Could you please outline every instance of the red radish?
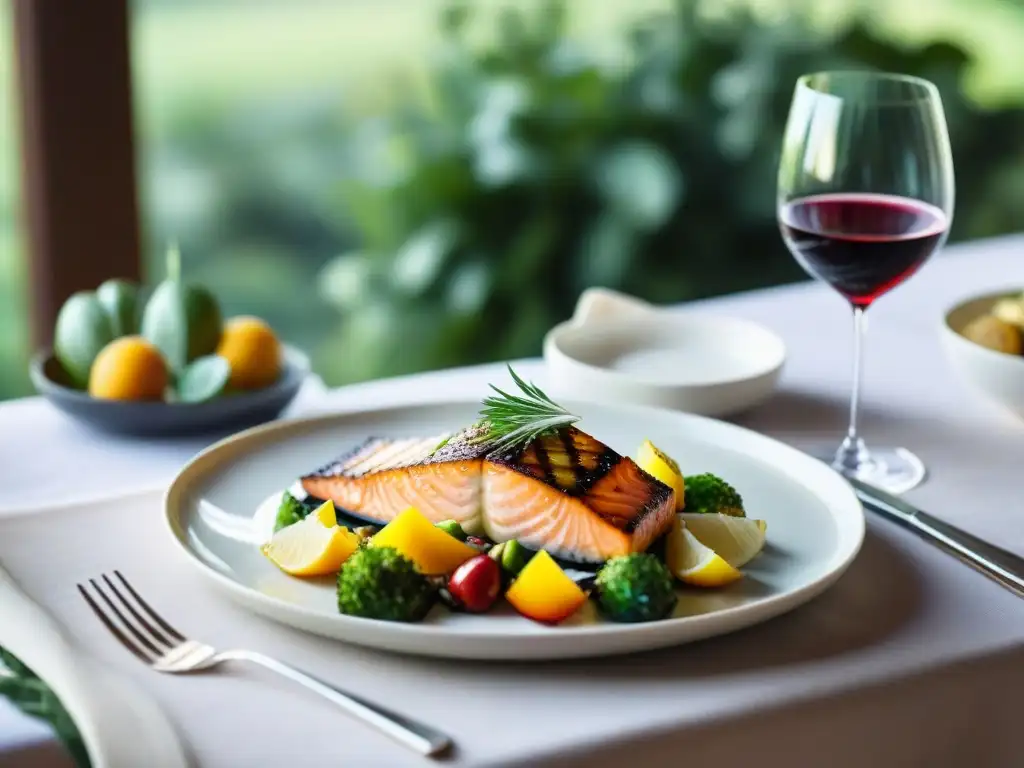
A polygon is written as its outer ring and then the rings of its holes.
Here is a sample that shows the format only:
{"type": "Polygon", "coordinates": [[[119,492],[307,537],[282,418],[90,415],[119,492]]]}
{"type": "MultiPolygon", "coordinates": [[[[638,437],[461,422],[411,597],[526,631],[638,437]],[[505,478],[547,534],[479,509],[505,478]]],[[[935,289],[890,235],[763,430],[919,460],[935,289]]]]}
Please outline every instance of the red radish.
{"type": "Polygon", "coordinates": [[[485,612],[495,603],[501,588],[501,568],[495,560],[486,555],[480,555],[467,560],[455,570],[449,580],[448,590],[454,599],[468,612],[485,612]]]}

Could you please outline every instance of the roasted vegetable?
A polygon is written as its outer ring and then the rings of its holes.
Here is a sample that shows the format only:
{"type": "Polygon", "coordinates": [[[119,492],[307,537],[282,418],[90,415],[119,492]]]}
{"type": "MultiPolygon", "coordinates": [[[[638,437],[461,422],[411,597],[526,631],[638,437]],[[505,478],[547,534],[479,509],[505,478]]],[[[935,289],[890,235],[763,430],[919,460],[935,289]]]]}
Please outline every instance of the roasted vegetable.
{"type": "Polygon", "coordinates": [[[542,623],[556,624],[572,616],[587,601],[587,595],[559,566],[546,551],[541,550],[534,555],[506,592],[506,599],[523,616],[542,623]]]}
{"type": "Polygon", "coordinates": [[[455,520],[450,519],[441,521],[434,525],[460,541],[466,541],[467,535],[460,524],[455,520]]]}
{"type": "Polygon", "coordinates": [[[276,531],[296,523],[306,518],[319,504],[315,505],[309,505],[300,501],[289,492],[285,491],[282,496],[276,517],[274,531],[276,531]]]}
{"type": "Polygon", "coordinates": [[[598,574],[596,581],[596,594],[600,610],[615,622],[639,622],[654,621],[664,618],[672,612],[678,599],[674,589],[672,575],[663,563],[652,555],[644,553],[635,553],[610,559],[598,574]]]}
{"type": "Polygon", "coordinates": [[[359,545],[361,548],[368,546],[372,538],[380,529],[374,526],[367,526],[358,526],[352,529],[353,533],[360,539],[359,545]]]}
{"type": "Polygon", "coordinates": [[[522,545],[516,540],[511,540],[506,543],[504,552],[502,553],[501,562],[502,568],[513,576],[518,575],[533,556],[533,551],[528,549],[522,545]]]}
{"type": "Polygon", "coordinates": [[[742,497],[733,486],[721,478],[711,473],[705,473],[685,477],[685,511],[689,513],[717,513],[741,517],[745,516],[742,497]]]}
{"type": "Polygon", "coordinates": [[[397,516],[370,540],[369,547],[392,547],[411,560],[422,573],[429,575],[450,574],[460,565],[478,554],[477,550],[447,534],[414,508],[409,508],[397,516]]]}
{"type": "Polygon", "coordinates": [[[489,610],[496,600],[502,589],[502,574],[500,566],[484,553],[465,562],[454,571],[447,584],[447,591],[464,610],[475,613],[481,613],[489,610]]]}
{"type": "Polygon", "coordinates": [[[412,622],[421,620],[430,609],[436,599],[436,589],[429,579],[418,571],[413,562],[391,547],[368,547],[359,549],[349,557],[339,572],[337,583],[337,600],[339,610],[342,614],[389,621],[412,622]]]}
{"type": "Polygon", "coordinates": [[[490,541],[478,536],[467,536],[465,540],[466,544],[477,551],[486,554],[493,548],[494,544],[490,541]]]}

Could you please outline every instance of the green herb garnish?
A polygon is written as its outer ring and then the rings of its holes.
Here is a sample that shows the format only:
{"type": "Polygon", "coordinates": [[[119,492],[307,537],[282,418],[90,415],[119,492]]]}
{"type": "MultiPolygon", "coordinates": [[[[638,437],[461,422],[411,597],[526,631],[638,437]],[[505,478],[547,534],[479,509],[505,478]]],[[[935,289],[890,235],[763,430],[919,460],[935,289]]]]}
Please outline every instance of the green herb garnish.
{"type": "Polygon", "coordinates": [[[91,762],[83,740],[74,722],[58,698],[42,679],[5,649],[0,648],[0,698],[5,698],[27,715],[38,718],[48,723],[62,742],[78,768],[88,768],[91,762]]]}
{"type": "Polygon", "coordinates": [[[491,451],[504,451],[523,446],[544,434],[553,433],[578,421],[579,417],[572,414],[553,401],[535,385],[523,381],[509,365],[508,371],[523,395],[511,395],[491,384],[492,389],[500,396],[487,397],[480,412],[482,432],[475,440],[488,443],[491,451]]]}

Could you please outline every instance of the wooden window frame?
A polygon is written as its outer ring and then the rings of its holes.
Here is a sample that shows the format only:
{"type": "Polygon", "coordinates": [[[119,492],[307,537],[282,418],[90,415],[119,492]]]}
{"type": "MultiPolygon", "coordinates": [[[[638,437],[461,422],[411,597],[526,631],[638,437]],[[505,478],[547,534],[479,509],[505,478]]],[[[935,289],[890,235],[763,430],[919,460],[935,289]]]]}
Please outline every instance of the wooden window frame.
{"type": "Polygon", "coordinates": [[[51,344],[53,324],[63,302],[75,291],[93,289],[108,277],[140,278],[140,231],[136,186],[130,55],[130,16],[128,0],[12,0],[20,129],[22,213],[25,224],[31,299],[32,341],[38,346],[51,344]]]}

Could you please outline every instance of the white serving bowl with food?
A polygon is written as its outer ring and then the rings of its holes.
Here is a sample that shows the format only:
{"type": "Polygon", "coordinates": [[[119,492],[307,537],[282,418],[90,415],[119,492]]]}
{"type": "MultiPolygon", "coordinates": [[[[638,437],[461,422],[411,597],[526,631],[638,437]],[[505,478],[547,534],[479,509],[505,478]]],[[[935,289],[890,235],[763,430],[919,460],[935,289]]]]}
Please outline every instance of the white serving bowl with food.
{"type": "Polygon", "coordinates": [[[668,310],[607,289],[593,288],[581,295],[573,318],[553,328],[545,337],[544,348],[548,386],[557,394],[587,401],[640,404],[717,417],[739,413],[761,403],[773,395],[787,355],[783,340],[768,329],[746,320],[709,313],[668,310]]]}
{"type": "Polygon", "coordinates": [[[1024,290],[1010,291],[1005,290],[962,300],[945,313],[941,329],[942,343],[948,359],[963,379],[993,402],[1024,418],[1024,290]]]}

